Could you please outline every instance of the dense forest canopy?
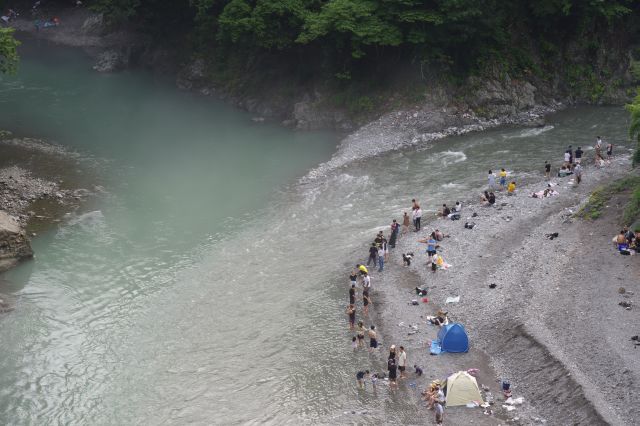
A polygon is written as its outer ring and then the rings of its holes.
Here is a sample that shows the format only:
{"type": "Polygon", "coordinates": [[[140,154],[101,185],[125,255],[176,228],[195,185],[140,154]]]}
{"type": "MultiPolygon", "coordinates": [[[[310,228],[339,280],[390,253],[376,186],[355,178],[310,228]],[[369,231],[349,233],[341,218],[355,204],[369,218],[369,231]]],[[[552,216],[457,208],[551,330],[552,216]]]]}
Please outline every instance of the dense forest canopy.
{"type": "MultiPolygon", "coordinates": [[[[299,72],[323,73],[345,79],[374,72],[400,60],[437,65],[453,72],[467,72],[480,68],[488,62],[501,62],[519,70],[528,70],[533,67],[532,54],[538,57],[557,55],[564,43],[576,40],[584,44],[597,43],[597,36],[636,26],[640,12],[640,0],[300,0],[85,0],[84,5],[103,14],[111,25],[131,24],[159,39],[180,38],[189,42],[191,52],[219,59],[216,63],[237,64],[257,63],[268,58],[275,64],[285,63],[299,72]]],[[[54,4],[69,6],[70,0],[43,0],[43,7],[54,4]]]]}
{"type": "Polygon", "coordinates": [[[514,38],[527,32],[549,41],[566,37],[592,33],[603,28],[613,28],[638,11],[638,0],[515,0],[511,1],[493,0],[185,0],[94,0],[91,7],[102,12],[113,22],[133,19],[144,22],[150,30],[165,33],[175,30],[190,29],[204,48],[213,46],[251,51],[297,51],[319,47],[323,55],[344,60],[348,57],[355,59],[379,53],[381,49],[409,50],[425,59],[441,59],[459,62],[469,62],[512,44],[514,38]]]}

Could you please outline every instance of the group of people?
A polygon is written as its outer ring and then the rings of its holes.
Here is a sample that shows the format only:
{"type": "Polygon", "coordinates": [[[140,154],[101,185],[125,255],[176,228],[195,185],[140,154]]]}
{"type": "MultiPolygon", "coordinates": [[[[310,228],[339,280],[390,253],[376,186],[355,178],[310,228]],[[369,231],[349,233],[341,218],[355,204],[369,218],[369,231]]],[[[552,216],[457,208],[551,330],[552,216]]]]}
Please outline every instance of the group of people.
{"type": "Polygon", "coordinates": [[[613,241],[616,247],[621,254],[628,255],[635,253],[640,253],[640,230],[636,230],[635,232],[627,227],[624,227],[619,234],[614,237],[613,241]]]}
{"type": "Polygon", "coordinates": [[[516,182],[514,181],[507,183],[507,179],[508,173],[504,168],[501,168],[498,174],[499,182],[499,187],[496,187],[496,176],[491,169],[488,172],[488,191],[485,191],[485,193],[492,194],[497,190],[507,190],[507,195],[515,195],[516,186],[516,182]]]}
{"type": "MultiPolygon", "coordinates": [[[[349,329],[355,333],[351,340],[354,352],[367,347],[370,354],[378,350],[379,342],[375,325],[366,326],[363,320],[356,321],[356,299],[359,281],[362,287],[362,313],[368,317],[368,309],[371,304],[371,278],[367,266],[378,267],[378,272],[383,272],[390,255],[390,249],[394,249],[398,239],[409,232],[412,219],[414,233],[421,230],[421,220],[423,213],[420,205],[416,199],[411,199],[411,215],[404,211],[401,225],[394,219],[390,226],[389,239],[386,238],[383,231],[378,232],[369,249],[369,256],[366,265],[358,264],[350,275],[349,304],[346,312],[349,318],[349,329]],[[365,338],[369,338],[369,345],[366,344],[365,338]]],[[[481,196],[482,205],[491,206],[496,204],[496,191],[506,191],[506,195],[515,195],[516,187],[515,180],[508,181],[508,173],[504,167],[496,174],[490,169],[488,175],[488,188],[481,196]]],[[[391,345],[387,359],[387,374],[390,390],[398,389],[398,380],[406,377],[407,361],[407,352],[402,345],[397,352],[395,345],[391,345]]],[[[441,249],[440,244],[446,236],[442,231],[436,229],[426,237],[417,241],[426,245],[427,264],[435,272],[443,262],[442,257],[437,253],[441,249]]],[[[564,153],[563,164],[558,176],[573,174],[578,184],[581,180],[584,151],[579,147],[574,151],[570,145],[564,153]]],[[[421,394],[429,407],[435,410],[437,424],[441,424],[444,411],[445,398],[440,383],[436,381],[421,394]]],[[[619,250],[631,250],[640,251],[640,232],[634,233],[625,228],[614,240],[619,250]]],[[[361,370],[356,373],[357,386],[362,389],[369,380],[375,391],[378,380],[385,377],[385,373],[372,373],[368,370],[361,370]]],[[[453,208],[444,203],[437,216],[454,220],[459,219],[462,211],[462,203],[457,201],[453,208]]],[[[447,312],[439,310],[435,316],[427,317],[427,321],[436,326],[442,326],[448,323],[447,312]]],[[[535,198],[542,198],[558,194],[551,183],[542,191],[531,195],[535,198]]],[[[602,158],[600,151],[602,144],[602,138],[598,137],[595,149],[597,162],[602,158]]],[[[551,165],[547,160],[544,167],[544,174],[548,180],[551,176],[551,165]]],[[[403,254],[404,266],[410,266],[413,253],[403,254]]],[[[609,159],[612,157],[613,145],[608,143],[606,152],[609,159]]],[[[416,374],[421,375],[422,369],[414,365],[416,374]]]]}

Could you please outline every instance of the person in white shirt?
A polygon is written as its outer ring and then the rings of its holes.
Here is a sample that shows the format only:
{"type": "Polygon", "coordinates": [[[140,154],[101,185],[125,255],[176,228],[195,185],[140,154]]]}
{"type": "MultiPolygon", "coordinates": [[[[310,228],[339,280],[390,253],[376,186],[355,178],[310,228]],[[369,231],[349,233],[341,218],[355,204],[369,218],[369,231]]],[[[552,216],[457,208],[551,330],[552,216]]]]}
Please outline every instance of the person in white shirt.
{"type": "Polygon", "coordinates": [[[398,368],[400,372],[400,378],[406,378],[406,376],[405,372],[407,363],[407,355],[403,346],[400,346],[400,349],[398,363],[398,368]]]}
{"type": "Polygon", "coordinates": [[[417,232],[419,231],[421,226],[420,221],[421,221],[422,211],[420,207],[419,206],[413,210],[413,218],[415,230],[417,232]]]}
{"type": "Polygon", "coordinates": [[[363,273],[363,288],[367,290],[370,290],[371,286],[371,282],[370,277],[368,274],[369,273],[363,273]]]}

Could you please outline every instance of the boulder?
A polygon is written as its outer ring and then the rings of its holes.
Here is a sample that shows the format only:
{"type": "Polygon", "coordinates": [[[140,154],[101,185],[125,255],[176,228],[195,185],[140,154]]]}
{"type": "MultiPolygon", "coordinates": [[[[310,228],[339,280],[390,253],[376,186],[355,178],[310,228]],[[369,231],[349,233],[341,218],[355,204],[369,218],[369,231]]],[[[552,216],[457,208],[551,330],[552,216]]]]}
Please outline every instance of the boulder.
{"type": "Polygon", "coordinates": [[[209,72],[207,65],[203,59],[197,58],[184,67],[178,74],[176,81],[177,86],[181,89],[186,90],[194,90],[202,88],[206,85],[209,72]]]}
{"type": "Polygon", "coordinates": [[[83,23],[81,28],[81,32],[86,35],[94,35],[99,36],[105,34],[105,25],[104,18],[103,14],[95,14],[88,17],[83,23]]]}
{"type": "Polygon", "coordinates": [[[0,211],[0,270],[5,270],[15,265],[19,260],[33,257],[33,252],[28,238],[24,229],[21,228],[18,222],[4,211],[0,211]]]}
{"type": "Polygon", "coordinates": [[[129,54],[121,50],[115,49],[109,49],[99,54],[93,67],[93,69],[99,72],[113,72],[121,70],[127,67],[129,63],[129,54]]]}
{"type": "Polygon", "coordinates": [[[296,128],[303,130],[333,129],[343,131],[352,130],[354,126],[347,117],[344,112],[337,109],[328,109],[320,106],[321,102],[317,101],[305,101],[297,102],[294,106],[293,117],[296,123],[296,128]]]}

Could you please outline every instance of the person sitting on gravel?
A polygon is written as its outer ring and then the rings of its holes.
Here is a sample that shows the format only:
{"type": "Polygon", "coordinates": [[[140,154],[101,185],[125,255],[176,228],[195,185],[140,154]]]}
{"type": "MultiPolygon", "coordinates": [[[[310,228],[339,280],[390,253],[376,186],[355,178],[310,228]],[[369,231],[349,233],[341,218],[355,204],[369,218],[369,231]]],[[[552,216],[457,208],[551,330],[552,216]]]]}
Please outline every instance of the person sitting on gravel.
{"type": "Polygon", "coordinates": [[[440,212],[439,211],[437,215],[443,218],[445,218],[449,216],[451,213],[451,209],[450,211],[449,207],[445,204],[444,203],[440,212]]]}
{"type": "Polygon", "coordinates": [[[450,235],[445,235],[443,232],[438,229],[436,229],[433,233],[434,236],[436,241],[442,241],[444,238],[449,236],[450,235]]]}
{"type": "Polygon", "coordinates": [[[434,408],[434,405],[437,399],[438,392],[439,388],[439,383],[436,381],[430,383],[429,389],[425,389],[422,394],[423,398],[427,403],[427,408],[430,410],[434,408]]]}
{"type": "Polygon", "coordinates": [[[489,207],[494,205],[496,200],[495,195],[493,192],[489,192],[485,191],[481,198],[483,206],[485,206],[489,207]]]}
{"type": "Polygon", "coordinates": [[[461,217],[462,204],[458,201],[457,201],[451,212],[448,216],[451,220],[459,220],[461,217]]]}
{"type": "Polygon", "coordinates": [[[624,230],[621,230],[619,234],[614,238],[614,240],[617,246],[617,248],[620,252],[624,251],[628,251],[629,245],[624,230]]]}
{"type": "Polygon", "coordinates": [[[427,317],[427,320],[433,325],[440,326],[440,327],[448,324],[449,322],[447,315],[449,313],[440,309],[439,309],[436,314],[437,315],[433,316],[427,317]]]}
{"type": "Polygon", "coordinates": [[[559,171],[558,173],[558,177],[565,177],[573,174],[572,169],[571,171],[570,167],[563,165],[559,171]]]}
{"type": "Polygon", "coordinates": [[[515,195],[516,186],[516,182],[515,181],[511,181],[508,186],[507,189],[507,195],[511,196],[514,195],[515,195]]]}

